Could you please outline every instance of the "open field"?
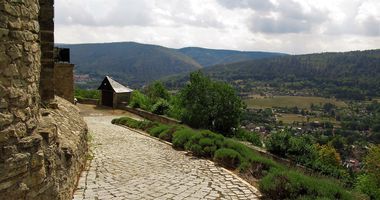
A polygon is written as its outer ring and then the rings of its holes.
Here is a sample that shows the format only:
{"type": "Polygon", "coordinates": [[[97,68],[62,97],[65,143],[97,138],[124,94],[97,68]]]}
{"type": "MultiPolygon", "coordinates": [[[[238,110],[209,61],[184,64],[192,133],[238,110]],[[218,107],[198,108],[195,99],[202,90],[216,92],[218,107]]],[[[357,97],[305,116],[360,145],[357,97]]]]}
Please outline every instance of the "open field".
{"type": "Polygon", "coordinates": [[[338,101],[340,100],[318,97],[313,97],[291,96],[281,96],[265,97],[255,96],[251,98],[244,100],[248,107],[249,108],[257,108],[257,109],[261,108],[282,107],[293,107],[297,106],[298,108],[309,109],[310,109],[310,104],[316,104],[316,105],[320,104],[331,103],[339,107],[344,107],[348,106],[342,101],[338,101]]]}
{"type": "MultiPolygon", "coordinates": [[[[279,115],[278,116],[278,120],[283,122],[285,124],[291,124],[294,122],[308,122],[307,118],[301,115],[297,114],[281,114],[279,115]]],[[[326,122],[326,121],[330,122],[335,125],[338,125],[338,123],[334,118],[310,117],[309,120],[309,122],[319,121],[320,122],[326,122]]]]}

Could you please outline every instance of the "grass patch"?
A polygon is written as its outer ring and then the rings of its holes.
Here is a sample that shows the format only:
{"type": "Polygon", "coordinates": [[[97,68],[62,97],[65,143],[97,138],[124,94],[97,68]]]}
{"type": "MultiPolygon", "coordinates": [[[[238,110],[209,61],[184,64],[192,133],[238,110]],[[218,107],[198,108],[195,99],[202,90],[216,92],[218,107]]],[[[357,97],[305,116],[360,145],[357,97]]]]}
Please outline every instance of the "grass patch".
{"type": "Polygon", "coordinates": [[[306,122],[304,123],[317,121],[320,122],[331,122],[332,124],[337,125],[339,124],[336,120],[335,118],[327,117],[310,117],[308,121],[306,117],[299,114],[282,114],[278,116],[278,120],[281,121],[286,124],[291,124],[294,122],[306,122]]]}

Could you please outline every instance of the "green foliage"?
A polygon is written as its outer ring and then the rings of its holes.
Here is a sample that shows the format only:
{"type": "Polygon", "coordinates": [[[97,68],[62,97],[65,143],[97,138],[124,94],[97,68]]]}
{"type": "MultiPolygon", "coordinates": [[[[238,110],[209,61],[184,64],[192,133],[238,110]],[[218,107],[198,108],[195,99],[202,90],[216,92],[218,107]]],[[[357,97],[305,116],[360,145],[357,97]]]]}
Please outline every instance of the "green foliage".
{"type": "Polygon", "coordinates": [[[375,178],[376,177],[367,174],[363,174],[357,178],[356,186],[355,189],[369,196],[371,200],[376,200],[380,199],[380,185],[375,178]]]}
{"type": "Polygon", "coordinates": [[[226,148],[232,149],[238,152],[242,157],[245,161],[247,161],[257,156],[252,150],[243,144],[240,143],[231,139],[225,139],[224,144],[223,142],[223,147],[226,148]]]}
{"type": "Polygon", "coordinates": [[[285,131],[281,132],[278,132],[272,133],[268,139],[265,142],[267,150],[274,154],[279,155],[283,157],[286,156],[286,153],[289,147],[289,141],[291,137],[291,135],[289,132],[285,131]]]}
{"type": "Polygon", "coordinates": [[[215,151],[223,145],[224,138],[222,135],[214,133],[210,131],[202,131],[200,132],[196,132],[189,140],[185,145],[185,149],[188,150],[192,151],[195,155],[200,156],[209,157],[213,157],[215,151]]]}
{"type": "Polygon", "coordinates": [[[166,130],[160,133],[158,137],[163,140],[170,142],[172,142],[173,134],[178,131],[186,128],[183,126],[177,125],[175,126],[171,126],[166,130]]]}
{"type": "Polygon", "coordinates": [[[100,99],[100,91],[98,90],[88,90],[77,88],[75,88],[74,93],[75,98],[82,99],[100,99]]]}
{"type": "Polygon", "coordinates": [[[309,136],[293,136],[290,131],[285,130],[285,131],[274,133],[271,134],[269,138],[265,141],[268,151],[277,155],[290,158],[298,163],[302,164],[324,174],[339,178],[345,181],[349,184],[351,180],[348,173],[346,169],[341,166],[341,160],[340,155],[335,148],[329,145],[314,145],[313,139],[309,136]]]}
{"type": "Polygon", "coordinates": [[[120,118],[114,119],[112,120],[112,124],[119,124],[127,126],[133,128],[137,129],[146,130],[152,127],[157,126],[157,123],[149,121],[140,121],[127,117],[122,117],[120,118]]]}
{"type": "Polygon", "coordinates": [[[162,83],[163,82],[156,81],[155,82],[149,85],[146,89],[146,93],[149,99],[150,99],[154,102],[156,102],[161,99],[168,101],[170,97],[169,93],[162,83]]]}
{"type": "Polygon", "coordinates": [[[319,198],[332,199],[355,199],[352,194],[351,194],[338,184],[330,180],[306,176],[296,171],[271,170],[269,174],[262,179],[259,184],[260,190],[263,194],[265,199],[315,199],[319,198]]]}
{"type": "Polygon", "coordinates": [[[188,128],[184,128],[184,129],[179,130],[174,133],[173,135],[172,144],[173,142],[173,147],[179,149],[184,149],[185,147],[185,145],[196,132],[193,130],[188,128]]]}
{"type": "Polygon", "coordinates": [[[235,137],[241,140],[250,142],[252,144],[259,147],[262,147],[262,143],[259,134],[255,132],[251,132],[240,128],[235,132],[235,137]]]}
{"type": "Polygon", "coordinates": [[[222,133],[226,135],[230,134],[233,128],[237,128],[239,124],[241,114],[242,114],[243,103],[240,98],[236,95],[235,90],[229,85],[225,83],[212,81],[200,72],[195,72],[190,74],[190,84],[186,85],[181,91],[181,101],[184,111],[182,120],[186,123],[196,128],[204,128],[214,130],[222,133]]]}
{"type": "Polygon", "coordinates": [[[180,120],[181,120],[184,112],[184,109],[181,104],[181,100],[179,95],[173,95],[175,96],[171,96],[169,103],[169,108],[166,113],[169,117],[174,118],[180,120]]]}
{"type": "Polygon", "coordinates": [[[152,136],[157,137],[162,133],[170,128],[168,125],[159,124],[159,125],[148,130],[148,133],[152,136]]]}
{"type": "Polygon", "coordinates": [[[130,106],[133,108],[140,108],[144,110],[149,111],[151,110],[152,104],[149,98],[140,92],[136,90],[134,92],[133,90],[131,97],[129,105],[130,106]]]}
{"type": "Polygon", "coordinates": [[[380,186],[380,145],[372,145],[369,150],[367,155],[365,158],[365,168],[367,173],[372,175],[380,186]]]}
{"type": "Polygon", "coordinates": [[[356,185],[356,189],[369,196],[371,200],[372,199],[375,200],[380,199],[380,145],[372,145],[369,150],[367,155],[364,160],[364,168],[365,174],[360,175],[357,179],[356,185]]]}
{"type": "Polygon", "coordinates": [[[169,109],[170,107],[169,102],[168,104],[167,100],[163,99],[158,99],[156,103],[153,105],[151,109],[152,113],[156,114],[161,115],[165,114],[169,109]]]}
{"type": "Polygon", "coordinates": [[[228,167],[226,168],[234,169],[240,165],[241,161],[241,155],[236,151],[232,149],[225,148],[221,148],[216,151],[214,155],[214,161],[215,161],[223,166],[228,167]]]}

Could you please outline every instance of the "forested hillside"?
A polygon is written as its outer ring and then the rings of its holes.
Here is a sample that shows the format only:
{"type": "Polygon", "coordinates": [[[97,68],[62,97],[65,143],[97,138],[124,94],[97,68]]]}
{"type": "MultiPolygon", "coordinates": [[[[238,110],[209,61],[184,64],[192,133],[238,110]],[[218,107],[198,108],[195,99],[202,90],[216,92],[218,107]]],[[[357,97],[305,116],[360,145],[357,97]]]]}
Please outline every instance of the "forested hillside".
{"type": "MultiPolygon", "coordinates": [[[[223,65],[218,65],[205,69],[204,72],[215,79],[227,81],[233,84],[242,92],[247,92],[293,94],[299,94],[323,96],[332,96],[345,99],[361,99],[368,97],[380,96],[380,50],[370,50],[366,51],[359,51],[340,53],[326,53],[292,56],[285,56],[267,59],[256,60],[223,65]]],[[[166,84],[171,87],[177,87],[183,84],[187,80],[186,75],[181,75],[166,80],[166,84]]]]}
{"type": "Polygon", "coordinates": [[[189,48],[184,48],[177,50],[180,52],[194,59],[200,64],[205,67],[207,67],[219,64],[223,64],[239,62],[258,59],[276,57],[285,55],[287,54],[275,53],[266,52],[252,51],[243,51],[223,50],[207,49],[203,48],[193,47],[187,47],[189,48]]]}
{"type": "Polygon", "coordinates": [[[127,43],[116,43],[94,44],[66,45],[60,45],[58,46],[70,48],[71,54],[71,62],[76,64],[76,74],[89,74],[91,78],[97,80],[99,83],[105,75],[109,75],[125,84],[135,87],[141,86],[153,80],[161,78],[161,77],[178,73],[191,71],[202,68],[200,67],[202,66],[192,59],[171,49],[159,46],[151,45],[146,45],[131,42],[127,43]]]}

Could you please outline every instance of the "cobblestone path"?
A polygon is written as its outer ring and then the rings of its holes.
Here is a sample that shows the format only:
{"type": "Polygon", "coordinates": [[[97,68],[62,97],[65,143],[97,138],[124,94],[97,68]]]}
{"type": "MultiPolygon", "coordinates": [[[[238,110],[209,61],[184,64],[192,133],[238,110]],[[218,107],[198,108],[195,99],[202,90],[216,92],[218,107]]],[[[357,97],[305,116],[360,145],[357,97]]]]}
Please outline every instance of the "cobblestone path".
{"type": "Polygon", "coordinates": [[[257,199],[257,190],[232,174],[224,169],[214,165],[211,161],[200,159],[185,155],[185,152],[175,150],[170,146],[154,139],[118,126],[112,125],[110,122],[114,116],[104,116],[100,117],[86,117],[85,119],[88,124],[90,132],[93,136],[93,152],[94,156],[88,168],[82,175],[79,181],[78,188],[74,195],[74,200],[85,199],[184,199],[257,199]]]}

